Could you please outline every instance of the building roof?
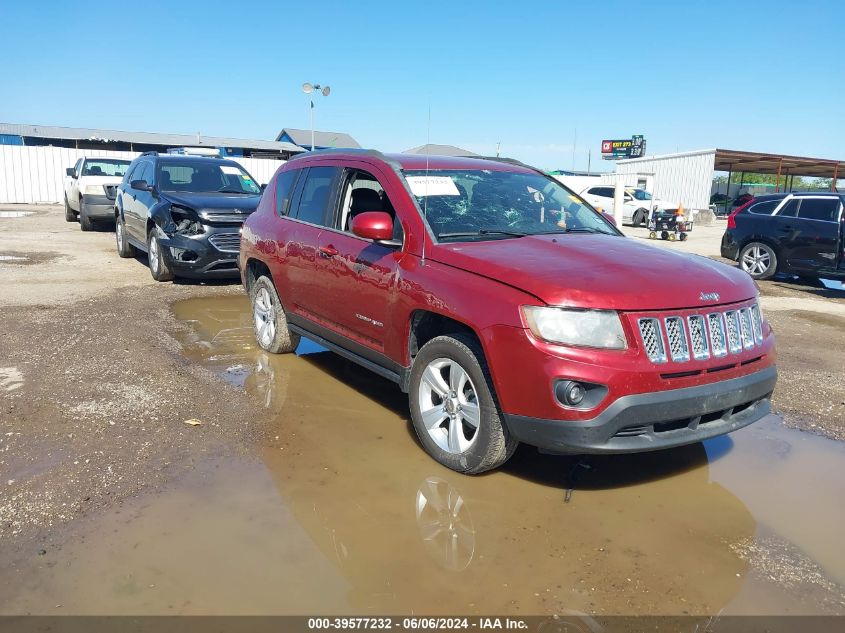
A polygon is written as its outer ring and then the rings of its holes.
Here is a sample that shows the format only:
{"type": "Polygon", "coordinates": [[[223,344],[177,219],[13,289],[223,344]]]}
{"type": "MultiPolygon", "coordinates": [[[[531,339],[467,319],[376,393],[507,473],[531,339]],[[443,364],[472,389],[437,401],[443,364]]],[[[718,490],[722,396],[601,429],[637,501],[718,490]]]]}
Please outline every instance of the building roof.
{"type": "MultiPolygon", "coordinates": [[[[337,132],[327,132],[314,130],[314,141],[315,147],[328,148],[361,148],[360,144],[352,137],[348,134],[337,132]]],[[[277,142],[286,135],[296,144],[305,148],[311,148],[311,131],[292,128],[283,128],[276,138],[277,142]]]]}
{"type": "Polygon", "coordinates": [[[714,154],[714,170],[766,174],[773,174],[805,176],[821,178],[845,178],[845,161],[841,160],[793,156],[789,155],[714,148],[694,151],[621,160],[616,162],[626,164],[671,159],[706,154],[714,154]]]}
{"type": "Polygon", "coordinates": [[[0,123],[0,134],[5,134],[28,137],[65,139],[70,140],[104,141],[159,145],[174,147],[186,146],[247,148],[257,150],[271,150],[284,152],[297,153],[305,151],[302,147],[288,142],[208,136],[197,134],[190,135],[143,132],[130,132],[114,130],[21,124],[0,123]]]}
{"type": "Polygon", "coordinates": [[[441,156],[466,156],[471,157],[480,155],[453,145],[431,144],[427,144],[405,150],[403,153],[408,154],[436,155],[441,156]]]}

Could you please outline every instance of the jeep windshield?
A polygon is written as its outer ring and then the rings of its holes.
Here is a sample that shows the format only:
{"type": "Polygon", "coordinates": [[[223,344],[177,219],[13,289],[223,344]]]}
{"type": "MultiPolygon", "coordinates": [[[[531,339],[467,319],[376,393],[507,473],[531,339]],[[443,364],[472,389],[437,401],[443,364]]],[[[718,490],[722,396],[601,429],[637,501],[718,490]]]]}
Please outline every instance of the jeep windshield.
{"type": "Polygon", "coordinates": [[[652,198],[651,194],[643,190],[639,189],[635,189],[630,192],[635,199],[644,201],[651,200],[652,198]]]}
{"type": "Polygon", "coordinates": [[[612,224],[579,197],[555,181],[539,174],[509,171],[476,169],[472,170],[406,170],[404,174],[421,212],[439,241],[473,241],[516,238],[540,234],[597,233],[618,236],[619,232],[612,224]]]}
{"type": "Polygon", "coordinates": [[[216,164],[213,159],[205,160],[199,159],[195,161],[188,160],[168,161],[164,160],[160,162],[157,173],[157,184],[160,190],[174,192],[241,194],[256,195],[261,193],[261,189],[247,172],[237,165],[225,163],[216,164]]]}

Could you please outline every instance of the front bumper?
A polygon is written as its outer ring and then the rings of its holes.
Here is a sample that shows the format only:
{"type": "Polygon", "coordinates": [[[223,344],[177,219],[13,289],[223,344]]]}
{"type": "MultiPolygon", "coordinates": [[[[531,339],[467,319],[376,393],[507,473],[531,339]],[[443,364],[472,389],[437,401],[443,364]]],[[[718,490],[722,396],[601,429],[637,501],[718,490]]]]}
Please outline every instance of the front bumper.
{"type": "Polygon", "coordinates": [[[110,220],[114,221],[115,216],[114,211],[115,201],[105,195],[86,195],[82,196],[80,212],[85,214],[90,220],[110,220]]]}
{"type": "Polygon", "coordinates": [[[237,279],[240,275],[238,265],[240,230],[232,227],[218,228],[214,227],[199,235],[191,236],[176,234],[169,236],[160,235],[159,242],[171,268],[176,276],[185,278],[206,279],[237,279]]]}
{"type": "Polygon", "coordinates": [[[511,434],[522,442],[554,452],[569,453],[625,453],[650,451],[688,444],[728,433],[753,423],[768,414],[771,408],[770,400],[777,378],[777,368],[772,365],[754,373],[720,382],[685,388],[624,396],[617,399],[596,417],[588,420],[570,421],[541,419],[505,414],[506,423],[511,434]]]}

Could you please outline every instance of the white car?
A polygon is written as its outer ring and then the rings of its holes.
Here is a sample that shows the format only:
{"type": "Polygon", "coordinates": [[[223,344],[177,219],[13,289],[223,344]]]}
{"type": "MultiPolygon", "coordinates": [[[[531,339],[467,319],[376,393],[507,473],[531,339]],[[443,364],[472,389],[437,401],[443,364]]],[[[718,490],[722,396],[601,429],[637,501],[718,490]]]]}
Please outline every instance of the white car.
{"type": "Polygon", "coordinates": [[[85,157],[79,159],[74,167],[67,168],[64,184],[65,219],[69,222],[79,221],[82,231],[91,231],[96,221],[114,221],[114,203],[117,187],[121,182],[131,161],[124,159],[85,157]]]}
{"type": "MultiPolygon", "coordinates": [[[[660,200],[653,199],[650,193],[644,190],[626,186],[624,193],[624,199],[622,217],[622,222],[630,224],[637,227],[646,225],[651,211],[656,207],[660,209],[671,208],[669,204],[660,200]]],[[[609,213],[613,213],[614,203],[614,187],[607,185],[597,185],[586,188],[580,196],[593,206],[609,213]]]]}

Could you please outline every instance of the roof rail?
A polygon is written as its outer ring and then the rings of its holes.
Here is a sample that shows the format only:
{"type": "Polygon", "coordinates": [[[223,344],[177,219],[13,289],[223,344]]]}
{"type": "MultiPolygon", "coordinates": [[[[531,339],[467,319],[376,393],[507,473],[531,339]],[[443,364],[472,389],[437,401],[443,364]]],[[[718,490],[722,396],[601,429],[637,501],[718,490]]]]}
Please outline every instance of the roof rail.
{"type": "Polygon", "coordinates": [[[534,167],[516,159],[506,157],[480,156],[469,156],[466,158],[473,158],[498,162],[520,166],[532,169],[536,171],[540,171],[534,167]]]}
{"type": "Polygon", "coordinates": [[[144,152],[140,155],[145,156],[158,156],[160,152],[156,151],[146,151],[148,152],[144,152]]]}
{"type": "Polygon", "coordinates": [[[329,156],[339,154],[362,156],[368,156],[377,158],[387,163],[397,170],[401,168],[400,164],[380,151],[375,149],[353,148],[344,149],[342,148],[330,148],[328,149],[323,149],[303,152],[289,158],[287,162],[297,161],[312,156],[320,156],[324,155],[329,156]]]}

